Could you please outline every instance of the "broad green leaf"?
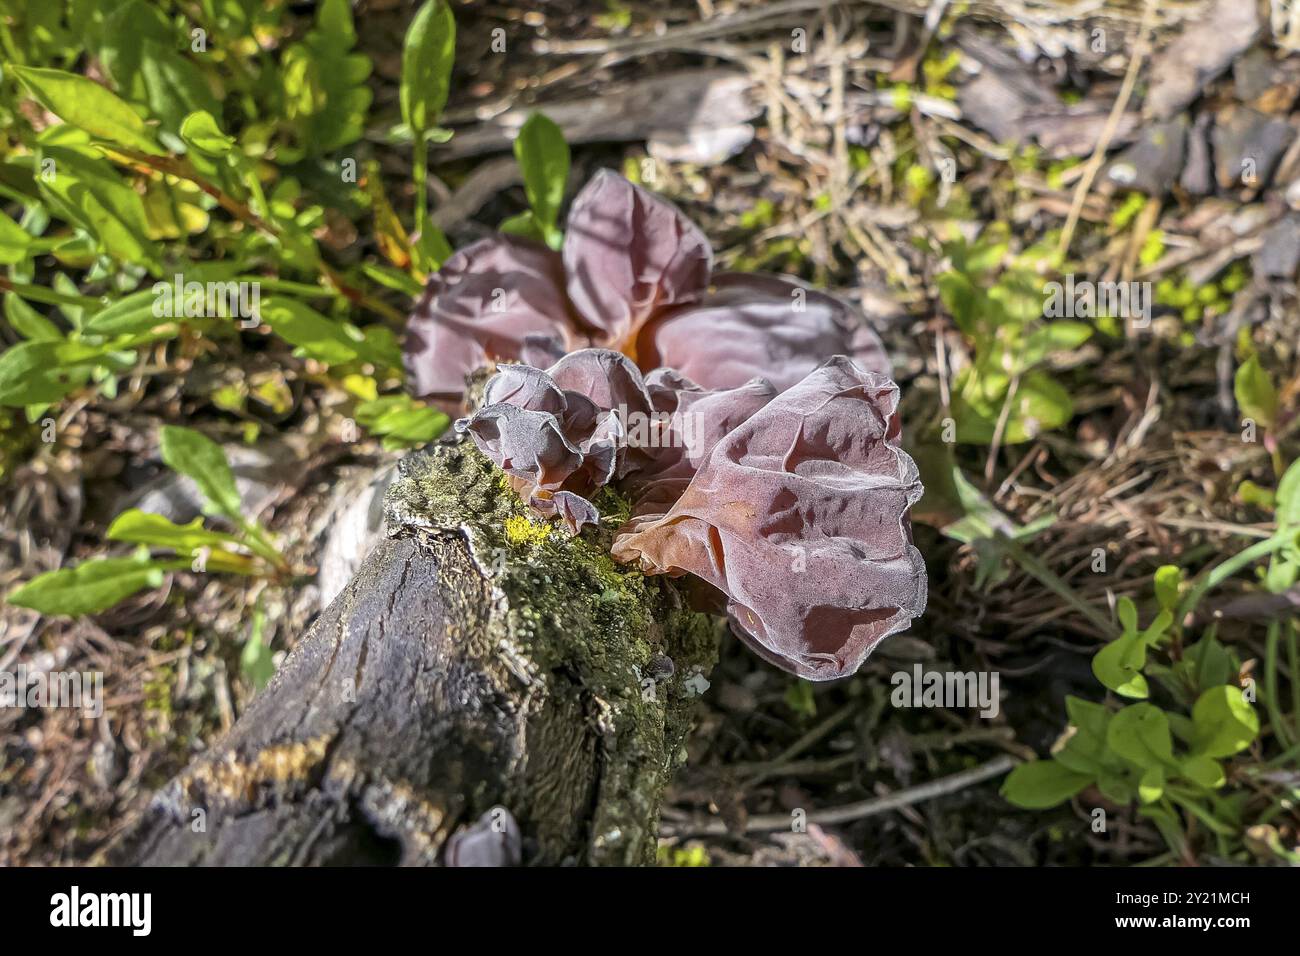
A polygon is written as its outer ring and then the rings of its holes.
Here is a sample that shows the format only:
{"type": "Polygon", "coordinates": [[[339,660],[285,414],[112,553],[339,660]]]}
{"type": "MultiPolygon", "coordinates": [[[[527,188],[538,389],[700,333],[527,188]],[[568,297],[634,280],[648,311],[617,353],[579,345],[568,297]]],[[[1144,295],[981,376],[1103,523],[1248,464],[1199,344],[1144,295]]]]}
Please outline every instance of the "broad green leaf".
{"type": "Polygon", "coordinates": [[[1237,370],[1234,380],[1234,394],[1242,415],[1270,429],[1275,424],[1278,408],[1278,395],[1271,379],[1259,362],[1257,356],[1251,355],[1237,370]]]}
{"type": "Polygon", "coordinates": [[[168,565],[138,555],[128,558],[105,558],[86,561],[71,569],[62,569],[42,574],[8,596],[9,603],[36,610],[43,614],[74,616],[99,612],[146,588],[155,588],[161,585],[168,565]]]}
{"type": "Polygon", "coordinates": [[[162,515],[131,509],[117,516],[108,528],[107,537],[111,540],[170,548],[180,552],[191,554],[205,548],[217,549],[240,543],[234,536],[205,529],[199,517],[184,525],[178,525],[162,515]]]}
{"type": "Polygon", "coordinates": [[[4,213],[0,211],[0,265],[12,265],[23,261],[27,256],[32,237],[16,222],[4,213]]]}
{"type": "Polygon", "coordinates": [[[1104,705],[1082,699],[1071,695],[1066,697],[1067,713],[1071,724],[1081,733],[1104,741],[1110,713],[1104,705]]]}
{"type": "Polygon", "coordinates": [[[99,139],[152,155],[163,155],[146,123],[131,107],[114,93],[85,77],[59,70],[26,66],[11,65],[9,69],[44,107],[67,123],[84,130],[99,139]]]}
{"type": "Polygon", "coordinates": [[[1149,686],[1141,671],[1146,659],[1146,646],[1133,635],[1127,634],[1106,644],[1092,659],[1092,672],[1103,685],[1122,696],[1137,699],[1143,699],[1149,696],[1149,686]]]}
{"type": "Polygon", "coordinates": [[[534,112],[523,125],[514,143],[514,151],[523,175],[526,195],[539,224],[546,230],[553,229],[557,222],[570,168],[570,155],[561,128],[543,114],[534,112]]]}
{"type": "Polygon", "coordinates": [[[1192,748],[1197,754],[1210,757],[1227,757],[1247,748],[1258,737],[1260,728],[1258,717],[1238,687],[1223,685],[1206,691],[1198,698],[1191,713],[1196,732],[1192,748]]]}
{"type": "Polygon", "coordinates": [[[1053,760],[1041,760],[1018,765],[1010,772],[1001,789],[1002,796],[1014,805],[1027,809],[1044,809],[1063,803],[1092,783],[1091,777],[1069,769],[1053,760]]]}
{"type": "Polygon", "coordinates": [[[1172,739],[1167,717],[1159,708],[1147,703],[1140,703],[1123,708],[1112,717],[1107,731],[1107,741],[1110,751],[1144,769],[1170,764],[1172,760],[1172,739]]]}
{"type": "Polygon", "coordinates": [[[1114,770],[1106,770],[1098,775],[1097,782],[1098,788],[1106,798],[1117,804],[1130,804],[1135,796],[1134,785],[1125,773],[1114,770]]]}
{"type": "Polygon", "coordinates": [[[414,17],[405,36],[399,92],[401,114],[404,122],[413,132],[418,148],[423,147],[423,134],[436,126],[448,96],[451,70],[455,52],[455,21],[449,6],[444,0],[427,0],[414,17]]]}
{"type": "Polygon", "coordinates": [[[1217,789],[1226,781],[1222,766],[1215,760],[1207,756],[1201,755],[1188,757],[1180,762],[1180,768],[1181,776],[1206,789],[1217,789]]]}
{"type": "Polygon", "coordinates": [[[1071,727],[1053,749],[1052,755],[1056,761],[1066,768],[1094,778],[1104,770],[1107,756],[1104,737],[1096,737],[1075,727],[1071,727]]]}
{"type": "Polygon", "coordinates": [[[186,116],[180,127],[181,138],[191,147],[203,153],[213,156],[222,156],[228,154],[237,142],[233,138],[223,133],[212,114],[205,111],[195,111],[186,116]]]}
{"type": "Polygon", "coordinates": [[[204,511],[221,514],[237,522],[241,520],[241,501],[232,470],[220,446],[199,432],[179,426],[163,426],[161,440],[161,450],[164,461],[171,469],[194,480],[209,505],[204,511]]]}

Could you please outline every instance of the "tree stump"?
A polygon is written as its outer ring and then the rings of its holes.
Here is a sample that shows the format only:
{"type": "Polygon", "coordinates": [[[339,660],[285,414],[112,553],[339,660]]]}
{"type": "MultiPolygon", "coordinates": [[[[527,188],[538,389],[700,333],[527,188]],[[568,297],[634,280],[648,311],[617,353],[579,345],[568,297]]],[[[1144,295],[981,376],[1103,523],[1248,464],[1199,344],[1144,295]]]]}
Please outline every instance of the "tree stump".
{"type": "Polygon", "coordinates": [[[683,756],[695,702],[716,659],[720,623],[689,608],[672,584],[613,563],[607,545],[622,503],[613,497],[600,503],[613,520],[610,528],[574,538],[531,517],[500,471],[467,444],[442,444],[404,459],[386,500],[387,538],[291,651],[276,675],[227,734],[154,796],[146,808],[99,856],[114,865],[565,864],[641,864],[654,860],[661,792],[683,756]]]}

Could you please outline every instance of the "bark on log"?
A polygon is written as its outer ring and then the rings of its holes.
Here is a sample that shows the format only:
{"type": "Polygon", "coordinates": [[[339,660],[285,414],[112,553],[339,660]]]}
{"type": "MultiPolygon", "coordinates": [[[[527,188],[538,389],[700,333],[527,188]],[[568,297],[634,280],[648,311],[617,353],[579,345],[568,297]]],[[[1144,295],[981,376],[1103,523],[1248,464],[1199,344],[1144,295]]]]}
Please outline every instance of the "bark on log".
{"type": "Polygon", "coordinates": [[[226,735],[154,796],[147,808],[100,856],[114,865],[412,864],[504,862],[634,864],[653,860],[661,791],[682,757],[695,700],[717,655],[718,624],[686,607],[672,586],[613,564],[601,535],[576,538],[530,519],[497,470],[468,445],[443,445],[404,460],[387,499],[388,538],[288,655],[279,672],[226,735]]]}

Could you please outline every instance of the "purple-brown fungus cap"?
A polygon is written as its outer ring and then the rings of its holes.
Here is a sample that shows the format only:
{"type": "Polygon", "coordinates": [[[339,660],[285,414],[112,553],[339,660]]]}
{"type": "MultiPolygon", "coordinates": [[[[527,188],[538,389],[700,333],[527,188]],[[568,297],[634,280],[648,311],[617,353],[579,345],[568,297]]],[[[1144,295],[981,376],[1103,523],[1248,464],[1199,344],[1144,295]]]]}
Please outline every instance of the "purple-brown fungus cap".
{"type": "Polygon", "coordinates": [[[733,630],[762,657],[791,672],[816,681],[851,675],[883,638],[907,627],[926,607],[925,563],[912,543],[908,513],[923,492],[915,465],[899,445],[898,387],[891,381],[889,357],[863,315],[845,302],[791,280],[769,276],[711,273],[711,251],[703,234],[677,208],[612,173],[602,172],[575,198],[560,254],[510,236],[483,240],[454,255],[431,280],[410,321],[405,354],[414,391],[445,403],[461,401],[468,375],[483,367],[496,367],[479,408],[456,423],[503,471],[536,513],[558,519],[575,532],[602,519],[591,498],[603,485],[613,485],[632,500],[632,518],[616,532],[611,553],[651,574],[692,575],[726,595],[733,630]]]}

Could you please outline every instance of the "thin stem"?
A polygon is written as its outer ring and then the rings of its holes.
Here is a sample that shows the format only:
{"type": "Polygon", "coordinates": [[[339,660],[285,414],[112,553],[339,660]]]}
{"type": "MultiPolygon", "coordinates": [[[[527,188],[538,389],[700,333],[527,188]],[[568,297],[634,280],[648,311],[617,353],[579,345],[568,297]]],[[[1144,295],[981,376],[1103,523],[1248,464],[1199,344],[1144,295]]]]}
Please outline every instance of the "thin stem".
{"type": "Polygon", "coordinates": [[[1295,742],[1280,707],[1277,676],[1278,672],[1278,650],[1280,631],[1280,622],[1274,621],[1269,623],[1266,636],[1264,670],[1264,702],[1274,734],[1284,748],[1288,748],[1295,742]]]}
{"type": "Polygon", "coordinates": [[[415,218],[415,229],[422,237],[427,226],[428,216],[427,202],[428,176],[428,145],[422,136],[417,136],[414,146],[413,167],[413,175],[416,193],[415,218]]]}
{"type": "Polygon", "coordinates": [[[1276,535],[1247,548],[1216,566],[1207,573],[1188,594],[1179,606],[1176,621],[1181,624],[1193,612],[1208,592],[1253,563],[1278,551],[1290,543],[1290,536],[1276,535]]]}
{"type": "Polygon", "coordinates": [[[1285,621],[1284,626],[1287,637],[1288,663],[1289,667],[1288,678],[1291,688],[1292,707],[1291,716],[1293,736],[1300,736],[1300,649],[1298,645],[1296,629],[1293,621],[1285,621]]]}
{"type": "Polygon", "coordinates": [[[65,305],[99,310],[106,305],[106,300],[89,296],[61,294],[41,286],[15,282],[0,276],[0,291],[12,292],[23,298],[49,305],[65,305]]]}
{"type": "Polygon", "coordinates": [[[240,516],[239,524],[246,536],[243,542],[248,548],[266,560],[282,574],[290,570],[288,561],[257,522],[240,516]]]}

